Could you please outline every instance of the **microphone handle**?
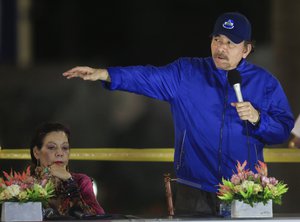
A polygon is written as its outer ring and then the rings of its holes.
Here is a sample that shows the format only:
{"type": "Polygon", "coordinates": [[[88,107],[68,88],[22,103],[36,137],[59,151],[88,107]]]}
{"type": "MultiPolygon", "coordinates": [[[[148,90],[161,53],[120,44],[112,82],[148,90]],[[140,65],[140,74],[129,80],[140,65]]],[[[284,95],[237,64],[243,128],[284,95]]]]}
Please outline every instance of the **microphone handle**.
{"type": "Polygon", "coordinates": [[[234,83],[233,87],[235,91],[238,102],[243,102],[243,96],[242,98],[241,88],[239,83],[235,84],[234,83]]]}

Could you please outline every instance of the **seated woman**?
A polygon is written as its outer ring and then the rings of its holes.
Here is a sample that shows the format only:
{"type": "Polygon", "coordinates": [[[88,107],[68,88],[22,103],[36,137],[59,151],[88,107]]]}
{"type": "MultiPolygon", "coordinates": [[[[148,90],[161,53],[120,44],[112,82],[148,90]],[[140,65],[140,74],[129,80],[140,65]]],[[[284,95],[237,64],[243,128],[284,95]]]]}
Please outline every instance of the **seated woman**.
{"type": "Polygon", "coordinates": [[[57,216],[73,216],[78,217],[81,215],[95,215],[104,214],[104,210],[97,201],[93,191],[93,185],[90,177],[84,174],[70,172],[68,166],[70,151],[69,138],[70,140],[70,130],[60,123],[45,123],[38,128],[33,137],[30,147],[32,166],[31,168],[33,176],[37,178],[48,178],[55,184],[55,197],[49,201],[45,214],[46,217],[57,216]]]}

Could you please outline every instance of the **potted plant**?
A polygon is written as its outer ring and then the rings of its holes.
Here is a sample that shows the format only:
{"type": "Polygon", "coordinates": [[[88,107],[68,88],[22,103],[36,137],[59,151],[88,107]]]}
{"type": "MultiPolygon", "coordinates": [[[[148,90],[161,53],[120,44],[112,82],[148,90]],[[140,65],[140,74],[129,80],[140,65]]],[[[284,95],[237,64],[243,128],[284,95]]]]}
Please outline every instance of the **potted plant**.
{"type": "Polygon", "coordinates": [[[247,217],[273,217],[272,207],[272,203],[278,204],[282,204],[282,195],[288,191],[287,183],[286,185],[281,181],[279,181],[273,177],[268,177],[268,172],[266,163],[259,161],[255,167],[257,174],[246,168],[247,162],[246,160],[242,165],[238,160],[236,168],[236,173],[232,175],[231,180],[222,178],[222,184],[219,184],[218,197],[226,204],[231,204],[231,217],[240,217],[238,218],[247,217]]]}
{"type": "Polygon", "coordinates": [[[38,180],[31,176],[30,171],[30,166],[25,171],[21,172],[12,171],[8,174],[7,172],[3,172],[4,178],[0,177],[0,202],[2,205],[1,221],[42,221],[43,217],[42,212],[42,204],[47,202],[50,198],[54,196],[54,184],[50,180],[46,179],[38,180]]]}

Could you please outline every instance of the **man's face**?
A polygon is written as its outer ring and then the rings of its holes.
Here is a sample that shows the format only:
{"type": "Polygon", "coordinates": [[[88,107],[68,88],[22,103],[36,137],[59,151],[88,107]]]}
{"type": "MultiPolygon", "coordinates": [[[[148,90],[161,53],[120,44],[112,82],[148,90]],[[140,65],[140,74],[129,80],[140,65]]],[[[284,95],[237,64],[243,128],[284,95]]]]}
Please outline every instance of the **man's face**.
{"type": "Polygon", "coordinates": [[[213,36],[211,43],[211,49],[212,57],[217,68],[225,70],[230,70],[236,68],[241,59],[247,57],[251,50],[251,45],[249,44],[245,47],[244,41],[238,44],[237,44],[233,42],[228,38],[224,35],[213,36]]]}

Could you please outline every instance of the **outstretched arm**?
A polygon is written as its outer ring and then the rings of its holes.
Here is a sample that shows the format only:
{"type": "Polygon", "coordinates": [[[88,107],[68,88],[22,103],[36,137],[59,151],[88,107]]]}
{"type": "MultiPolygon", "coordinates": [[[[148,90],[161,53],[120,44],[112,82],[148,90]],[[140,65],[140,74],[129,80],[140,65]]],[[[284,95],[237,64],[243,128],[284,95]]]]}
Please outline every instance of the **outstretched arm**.
{"type": "Polygon", "coordinates": [[[76,77],[83,78],[81,79],[86,80],[95,81],[100,80],[104,81],[111,82],[111,80],[108,72],[107,69],[97,69],[89,67],[84,66],[79,66],[74,68],[73,68],[63,73],[63,77],[64,76],[68,79],[70,79],[76,77]]]}

